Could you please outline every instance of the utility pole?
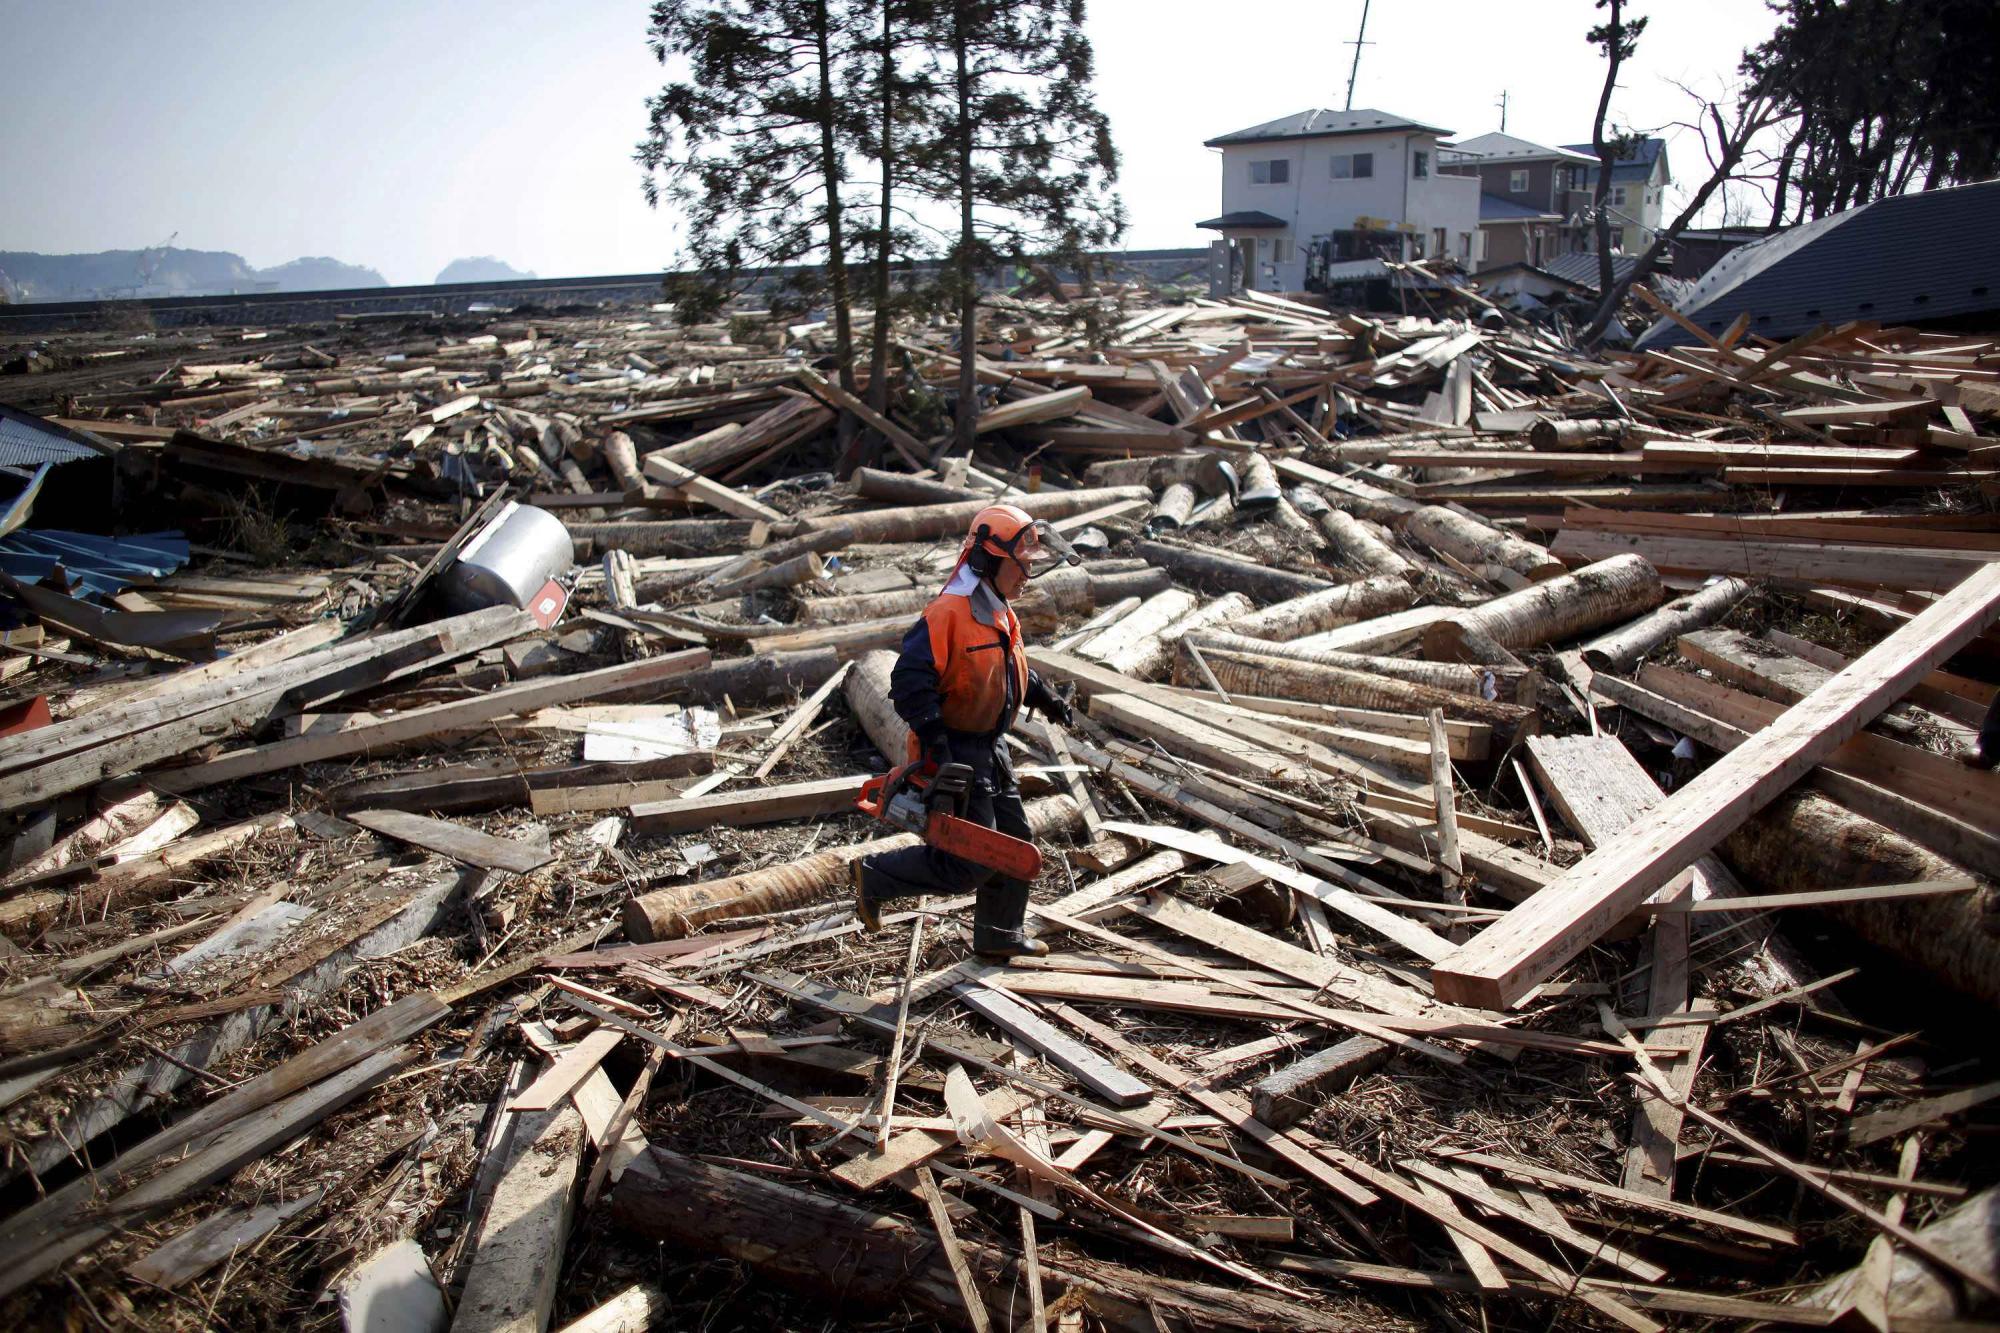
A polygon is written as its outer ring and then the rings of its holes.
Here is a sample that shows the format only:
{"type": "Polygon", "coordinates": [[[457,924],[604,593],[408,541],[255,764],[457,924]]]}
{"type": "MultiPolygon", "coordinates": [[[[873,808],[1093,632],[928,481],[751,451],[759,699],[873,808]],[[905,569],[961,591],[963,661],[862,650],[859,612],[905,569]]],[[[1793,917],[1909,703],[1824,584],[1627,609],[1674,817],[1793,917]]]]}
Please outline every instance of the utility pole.
{"type": "Polygon", "coordinates": [[[1509,93],[1504,89],[1497,102],[1500,114],[1499,129],[1503,134],[1506,130],[1509,93]]]}
{"type": "Polygon", "coordinates": [[[1370,44],[1364,39],[1370,4],[1370,0],[1364,0],[1359,31],[1355,40],[1346,44],[1353,45],[1355,50],[1346,97],[1345,109],[1352,110],[1359,65],[1363,46],[1370,44]]]}

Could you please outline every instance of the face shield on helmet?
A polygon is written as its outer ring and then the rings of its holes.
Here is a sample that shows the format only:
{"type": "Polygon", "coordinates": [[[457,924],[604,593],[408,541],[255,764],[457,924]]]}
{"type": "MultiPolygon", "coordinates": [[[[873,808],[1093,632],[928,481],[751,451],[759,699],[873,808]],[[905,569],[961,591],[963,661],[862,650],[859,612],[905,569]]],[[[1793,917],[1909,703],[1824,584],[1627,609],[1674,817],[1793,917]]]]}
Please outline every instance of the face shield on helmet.
{"type": "Polygon", "coordinates": [[[1082,559],[1066,540],[1047,523],[1033,519],[1018,506],[1003,504],[988,507],[974,518],[967,540],[967,557],[981,575],[992,575],[1003,561],[1013,561],[1025,580],[1035,578],[1061,564],[1079,565],[1082,559]]]}

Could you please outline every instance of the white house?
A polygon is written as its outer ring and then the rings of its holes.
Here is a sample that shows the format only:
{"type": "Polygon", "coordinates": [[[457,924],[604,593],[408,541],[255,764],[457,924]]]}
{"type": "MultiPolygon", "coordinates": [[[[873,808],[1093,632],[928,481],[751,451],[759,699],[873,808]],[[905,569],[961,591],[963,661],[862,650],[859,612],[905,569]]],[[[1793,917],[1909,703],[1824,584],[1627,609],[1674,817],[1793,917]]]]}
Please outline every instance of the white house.
{"type": "Polygon", "coordinates": [[[1204,145],[1221,153],[1222,212],[1198,225],[1219,232],[1217,272],[1231,289],[1308,290],[1324,287],[1329,266],[1358,260],[1405,259],[1449,255],[1470,268],[1478,258],[1480,184],[1476,177],[1444,174],[1438,168],[1439,149],[1449,131],[1378,110],[1336,111],[1316,108],[1209,140],[1204,145]]]}

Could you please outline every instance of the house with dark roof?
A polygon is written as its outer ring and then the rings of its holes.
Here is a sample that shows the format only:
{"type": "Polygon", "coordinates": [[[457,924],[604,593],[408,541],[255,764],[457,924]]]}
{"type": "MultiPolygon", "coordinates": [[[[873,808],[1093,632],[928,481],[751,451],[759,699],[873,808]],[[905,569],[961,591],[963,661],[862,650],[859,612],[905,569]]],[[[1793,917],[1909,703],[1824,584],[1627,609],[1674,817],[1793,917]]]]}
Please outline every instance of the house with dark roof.
{"type": "MultiPolygon", "coordinates": [[[[1630,254],[1642,253],[1664,223],[1664,190],[1672,181],[1665,141],[1653,136],[1634,140],[1614,163],[1607,206],[1611,215],[1614,249],[1630,254]]],[[[1599,167],[1591,143],[1563,146],[1588,158],[1578,186],[1588,201],[1593,201],[1599,167]]],[[[1572,240],[1573,249],[1595,249],[1595,227],[1588,227],[1572,240]]]]}
{"type": "MultiPolygon", "coordinates": [[[[1967,329],[1989,329],[2000,316],[2000,250],[1989,242],[2000,230],[2000,179],[1882,199],[1806,223],[1727,252],[1675,307],[1688,322],[1717,334],[1747,312],[1750,333],[1786,340],[1822,325],[1836,327],[1852,321],[1967,329]]],[[[1639,347],[1666,347],[1696,341],[1682,324],[1663,317],[1636,342],[1639,347]]]]}
{"type": "Polygon", "coordinates": [[[1448,173],[1477,177],[1481,189],[1479,225],[1483,243],[1478,270],[1517,264],[1540,266],[1577,246],[1573,234],[1578,212],[1588,196],[1578,194],[1578,183],[1593,160],[1571,149],[1550,147],[1497,131],[1464,141],[1442,152],[1441,169],[1448,173]]]}
{"type": "Polygon", "coordinates": [[[1383,111],[1312,109],[1212,138],[1204,145],[1220,154],[1221,209],[1197,225],[1219,233],[1212,271],[1218,296],[1241,289],[1291,291],[1323,289],[1341,264],[1359,260],[1404,260],[1448,255],[1471,268],[1479,226],[1478,181],[1437,169],[1448,130],[1383,111]]]}

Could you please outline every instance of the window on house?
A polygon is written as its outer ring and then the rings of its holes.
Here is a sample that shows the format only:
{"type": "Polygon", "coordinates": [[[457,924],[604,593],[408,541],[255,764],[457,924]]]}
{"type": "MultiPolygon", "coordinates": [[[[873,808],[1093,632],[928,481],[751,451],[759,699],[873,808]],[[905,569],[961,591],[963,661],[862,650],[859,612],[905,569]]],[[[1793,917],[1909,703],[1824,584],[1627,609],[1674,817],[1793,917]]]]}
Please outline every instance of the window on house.
{"type": "Polygon", "coordinates": [[[1271,258],[1273,263],[1287,263],[1291,258],[1289,241],[1283,238],[1276,238],[1271,241],[1271,258]]]}
{"type": "Polygon", "coordinates": [[[1473,258],[1473,233],[1467,233],[1461,232],[1459,236],[1459,242],[1460,258],[1469,261],[1473,258]]]}
{"type": "Polygon", "coordinates": [[[1349,154],[1334,154],[1331,158],[1331,177],[1337,180],[1367,178],[1372,178],[1372,151],[1349,154]]]}
{"type": "Polygon", "coordinates": [[[1529,186],[1529,170],[1523,169],[1511,169],[1509,180],[1509,192],[1515,194],[1527,193],[1529,186]]]}
{"type": "Polygon", "coordinates": [[[1447,240],[1447,230],[1443,228],[1435,228],[1433,232],[1431,252],[1441,257],[1448,255],[1447,240]]]}
{"type": "Polygon", "coordinates": [[[1417,151],[1413,153],[1412,168],[1412,177],[1419,179],[1428,178],[1430,155],[1428,151],[1417,151]]]}
{"type": "Polygon", "coordinates": [[[1614,185],[1610,192],[1610,206],[1622,208],[1626,203],[1626,187],[1614,185]]]}
{"type": "Polygon", "coordinates": [[[1256,161],[1250,162],[1251,184],[1283,184],[1289,181],[1289,161],[1284,159],[1256,161]]]}

